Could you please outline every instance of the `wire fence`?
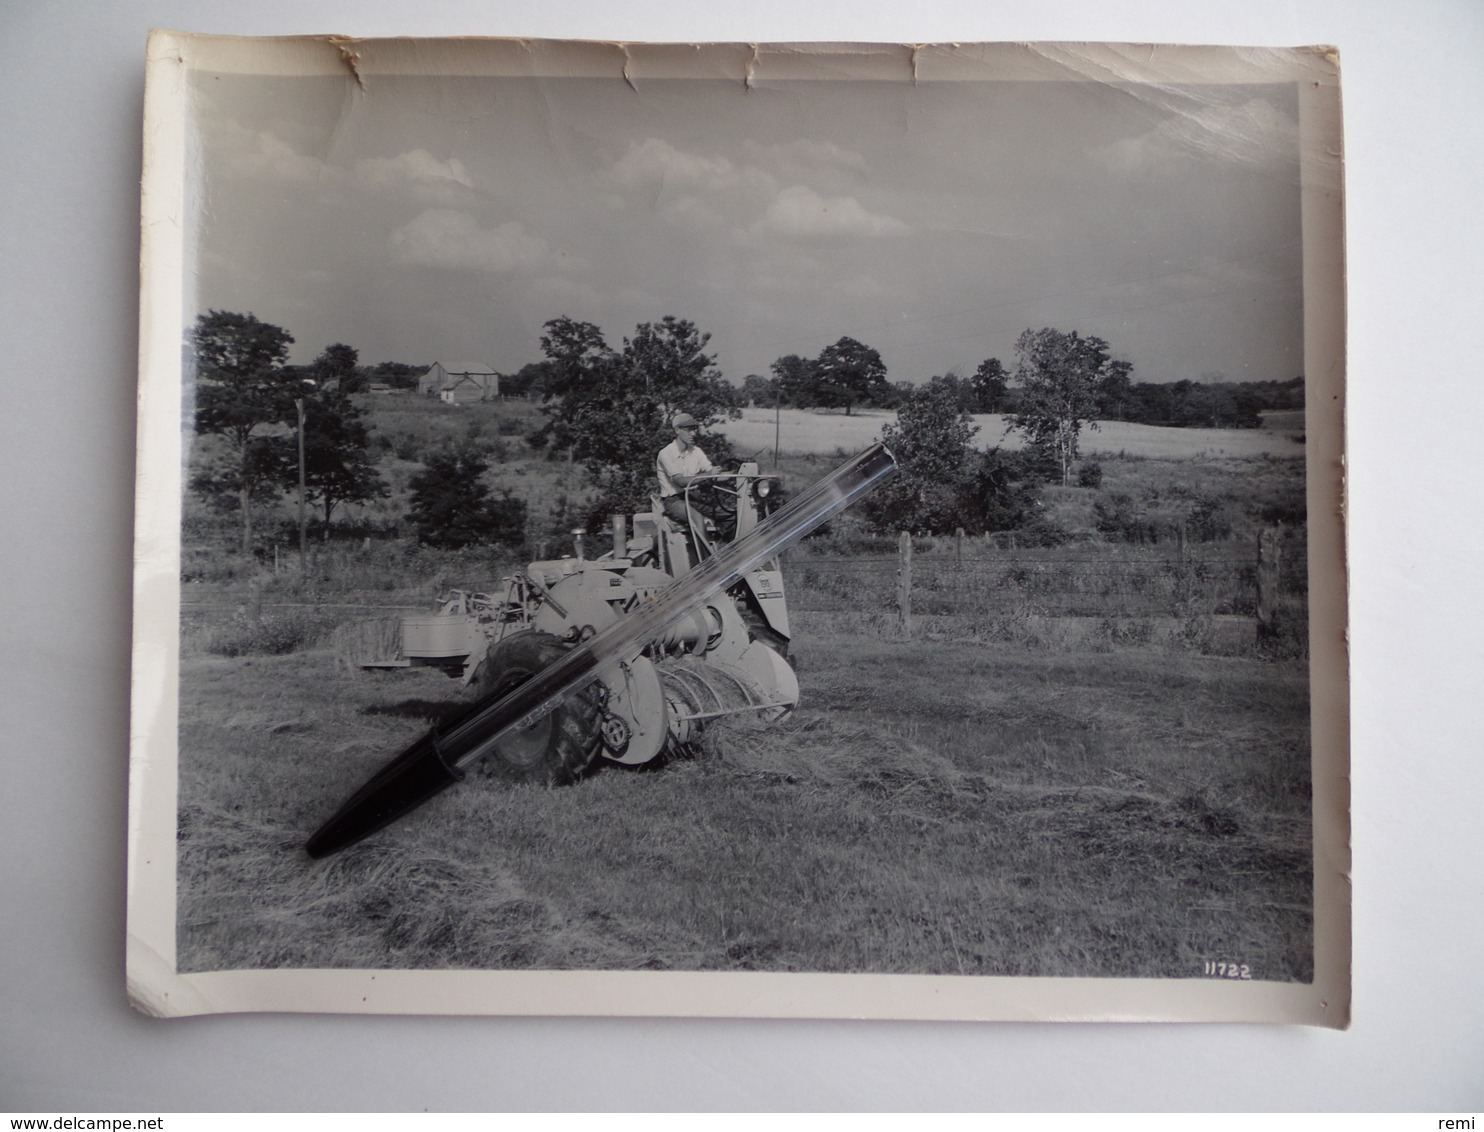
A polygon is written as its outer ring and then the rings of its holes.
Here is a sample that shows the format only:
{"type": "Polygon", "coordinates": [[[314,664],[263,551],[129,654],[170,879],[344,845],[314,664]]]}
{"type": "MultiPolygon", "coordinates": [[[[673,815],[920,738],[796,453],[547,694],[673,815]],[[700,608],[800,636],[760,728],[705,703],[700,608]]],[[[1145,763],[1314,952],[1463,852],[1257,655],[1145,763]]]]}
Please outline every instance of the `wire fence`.
{"type": "Polygon", "coordinates": [[[895,554],[845,555],[806,553],[793,555],[785,566],[791,607],[809,611],[834,612],[895,608],[901,617],[917,614],[975,617],[1026,612],[1052,617],[1187,617],[1200,615],[1258,617],[1265,604],[1302,599],[1302,562],[1291,550],[1286,561],[1276,541],[1268,538],[1261,553],[1254,544],[1092,546],[1003,550],[977,540],[913,550],[904,538],[895,554]]]}

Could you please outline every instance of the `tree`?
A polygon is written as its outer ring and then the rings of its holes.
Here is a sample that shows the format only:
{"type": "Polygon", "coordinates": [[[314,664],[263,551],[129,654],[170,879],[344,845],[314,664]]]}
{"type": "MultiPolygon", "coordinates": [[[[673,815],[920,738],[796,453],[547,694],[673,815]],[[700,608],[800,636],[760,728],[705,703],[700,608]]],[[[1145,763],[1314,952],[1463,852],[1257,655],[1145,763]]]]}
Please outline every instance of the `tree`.
{"type": "Polygon", "coordinates": [[[1084,423],[1095,429],[1100,394],[1105,384],[1116,374],[1126,379],[1131,367],[1111,361],[1106,340],[1047,328],[1022,332],[1016,341],[1017,359],[1015,379],[1019,386],[1017,411],[1009,415],[1009,431],[1022,431],[1033,448],[1041,449],[1055,459],[1064,485],[1070,484],[1072,463],[1077,459],[1079,434],[1084,423]]]}
{"type": "Polygon", "coordinates": [[[1119,360],[1110,360],[1107,365],[1106,373],[1096,393],[1098,417],[1103,420],[1123,420],[1126,416],[1132,388],[1131,375],[1132,367],[1130,362],[1119,360]]]}
{"type": "Polygon", "coordinates": [[[549,419],[534,439],[568,449],[574,459],[583,464],[600,493],[599,510],[631,510],[644,504],[653,488],[655,455],[671,439],[670,419],[682,410],[696,418],[700,427],[696,440],[719,465],[734,459],[728,442],[708,428],[724,417],[738,415],[733,388],[727,384],[705,349],[710,337],[688,320],[667,316],[656,323],[641,323],[619,352],[611,349],[597,326],[564,318],[548,321],[541,343],[548,363],[544,410],[549,419]]]}
{"type": "MultiPolygon", "coordinates": [[[[285,476],[294,475],[293,467],[284,465],[288,452],[282,437],[249,437],[242,450],[223,454],[194,468],[189,479],[190,488],[205,500],[211,509],[222,514],[241,514],[244,505],[263,505],[279,497],[285,476]]],[[[251,550],[250,542],[245,542],[243,550],[251,550]]],[[[244,539],[251,539],[250,525],[244,539]]]]}
{"type": "Polygon", "coordinates": [[[963,412],[971,414],[978,411],[978,394],[971,382],[966,381],[951,371],[947,374],[934,376],[929,380],[928,385],[941,387],[947,390],[963,412]]]}
{"type": "Polygon", "coordinates": [[[544,366],[543,410],[548,420],[530,439],[539,447],[550,442],[554,447],[572,450],[574,458],[581,459],[586,446],[582,422],[606,412],[618,387],[617,358],[596,325],[562,317],[547,322],[540,342],[547,361],[538,364],[544,366]]]}
{"type": "Polygon", "coordinates": [[[292,399],[302,386],[299,378],[284,368],[292,336],[281,328],[258,320],[254,315],[212,310],[198,318],[189,338],[195,364],[196,432],[224,437],[231,450],[228,458],[192,477],[192,488],[210,497],[231,494],[242,517],[242,549],[251,550],[252,530],[251,507],[274,482],[275,456],[258,432],[262,427],[282,422],[292,410],[292,399]]]}
{"type": "Polygon", "coordinates": [[[889,382],[876,392],[873,398],[873,403],[875,407],[887,410],[897,410],[918,392],[918,388],[909,382],[900,382],[889,382]]]}
{"type": "Polygon", "coordinates": [[[814,363],[816,403],[828,406],[844,406],[848,417],[854,404],[871,401],[876,394],[886,386],[886,367],[877,351],[849,337],[843,337],[833,344],[824,348],[814,363]]]}
{"type": "MultiPolygon", "coordinates": [[[[323,508],[326,540],[335,508],[344,503],[359,503],[388,496],[389,489],[369,456],[369,431],[359,410],[344,391],[334,387],[317,385],[305,390],[305,477],[307,498],[323,508]]],[[[298,482],[296,437],[280,438],[282,443],[294,446],[294,451],[280,462],[285,490],[295,490],[298,482]]]]}
{"type": "Polygon", "coordinates": [[[440,548],[459,548],[478,543],[503,543],[517,547],[523,542],[527,505],[506,491],[496,499],[482,479],[489,465],[476,450],[463,447],[429,455],[422,471],[412,477],[409,518],[421,543],[440,548]]]}
{"type": "Polygon", "coordinates": [[[318,386],[333,388],[345,394],[363,392],[370,380],[358,367],[358,353],[354,348],[342,343],[336,343],[327,347],[310,365],[310,375],[318,386]]]}
{"type": "Polygon", "coordinates": [[[750,374],[745,378],[741,391],[741,397],[744,404],[759,407],[771,407],[781,402],[780,386],[776,378],[771,379],[755,374],[750,374]]]}
{"type": "Polygon", "coordinates": [[[778,358],[769,366],[774,376],[773,381],[784,403],[790,406],[810,406],[816,404],[817,378],[814,361],[792,354],[778,358]]]}
{"type": "Polygon", "coordinates": [[[1038,512],[1041,505],[1033,482],[1036,478],[1032,463],[1024,453],[1008,452],[996,447],[979,454],[968,482],[962,519],[966,530],[987,532],[1017,530],[1040,527],[1043,539],[1051,532],[1040,522],[1038,512]]]}
{"type": "Polygon", "coordinates": [[[1008,390],[1008,376],[999,358],[989,358],[981,363],[970,380],[974,393],[976,405],[971,411],[979,413],[998,413],[1004,411],[1008,390]]]}
{"type": "Polygon", "coordinates": [[[960,501],[974,456],[971,442],[978,431],[960,405],[955,388],[940,381],[921,388],[900,407],[896,422],[882,427],[881,438],[897,460],[898,472],[868,498],[866,513],[879,527],[935,532],[952,531],[959,523],[960,501]]]}
{"type": "Polygon", "coordinates": [[[547,385],[547,373],[550,362],[534,362],[525,364],[514,374],[501,374],[499,382],[501,396],[524,397],[543,394],[547,385]]]}
{"type": "Polygon", "coordinates": [[[997,448],[980,453],[971,444],[978,430],[957,397],[962,387],[941,379],[915,390],[901,407],[896,424],[883,426],[882,439],[897,459],[898,473],[870,495],[865,504],[866,516],[879,528],[946,534],[961,528],[969,534],[1021,529],[1035,521],[1038,505],[1030,463],[1021,453],[1006,453],[997,448]]]}

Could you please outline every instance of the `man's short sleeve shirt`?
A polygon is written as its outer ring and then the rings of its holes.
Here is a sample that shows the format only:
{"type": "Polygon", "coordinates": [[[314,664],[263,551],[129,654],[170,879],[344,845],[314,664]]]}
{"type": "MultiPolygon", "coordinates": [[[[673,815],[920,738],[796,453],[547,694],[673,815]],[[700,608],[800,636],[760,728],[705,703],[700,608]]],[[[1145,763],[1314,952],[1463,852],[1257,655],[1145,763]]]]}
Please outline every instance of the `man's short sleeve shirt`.
{"type": "Polygon", "coordinates": [[[656,467],[661,497],[666,498],[678,494],[681,489],[674,483],[673,476],[689,477],[702,474],[713,469],[710,460],[699,446],[692,446],[687,452],[681,453],[679,441],[673,441],[657,455],[656,467]]]}

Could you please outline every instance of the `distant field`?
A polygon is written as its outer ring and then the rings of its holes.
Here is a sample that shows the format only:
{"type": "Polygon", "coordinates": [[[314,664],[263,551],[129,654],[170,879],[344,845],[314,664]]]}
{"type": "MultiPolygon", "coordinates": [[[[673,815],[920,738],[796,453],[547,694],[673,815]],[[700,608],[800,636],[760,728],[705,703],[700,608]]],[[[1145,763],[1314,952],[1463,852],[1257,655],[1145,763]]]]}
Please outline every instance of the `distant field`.
{"type": "Polygon", "coordinates": [[[1271,410],[1260,413],[1264,430],[1292,433],[1299,433],[1305,430],[1306,417],[1303,410],[1271,410]]]}
{"type": "MultiPolygon", "coordinates": [[[[1271,431],[1168,428],[1122,422],[1102,422],[1096,430],[1085,428],[1080,442],[1083,453],[1173,458],[1204,457],[1301,456],[1304,448],[1287,435],[1271,431]]],[[[861,410],[848,417],[841,413],[788,408],[780,412],[779,447],[784,453],[802,454],[858,451],[878,439],[883,424],[894,422],[896,413],[877,410],[861,410]]],[[[742,419],[723,422],[719,427],[741,454],[773,449],[775,433],[774,411],[768,408],[744,409],[742,419]]],[[[1019,435],[1005,436],[1005,417],[985,414],[973,417],[980,430],[974,441],[981,449],[998,445],[1011,450],[1023,446],[1019,435]]]]}

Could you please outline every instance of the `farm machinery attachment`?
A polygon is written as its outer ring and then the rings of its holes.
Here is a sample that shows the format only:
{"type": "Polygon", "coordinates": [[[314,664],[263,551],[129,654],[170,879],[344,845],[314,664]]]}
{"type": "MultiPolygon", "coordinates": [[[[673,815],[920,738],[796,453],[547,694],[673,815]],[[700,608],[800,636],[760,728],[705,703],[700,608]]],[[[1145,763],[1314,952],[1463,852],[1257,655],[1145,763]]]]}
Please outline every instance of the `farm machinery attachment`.
{"type": "Polygon", "coordinates": [[[534,562],[502,580],[492,593],[453,592],[435,615],[403,618],[395,634],[372,632],[361,641],[363,667],[436,666],[478,688],[480,700],[459,718],[434,730],[382,770],[308,841],[309,854],[322,857],[370,834],[463,777],[465,768],[486,759],[503,778],[554,785],[575,782],[603,760],[633,766],[649,763],[692,742],[709,722],[729,716],[774,723],[797,705],[800,685],[786,658],[791,634],[777,554],[891,474],[896,463],[882,445],[875,445],[770,515],[778,480],[745,463],[736,474],[703,477],[686,491],[716,492],[735,529],[722,530],[687,498],[684,521],[671,520],[657,498],[650,511],[613,518],[612,548],[591,559],[578,532],[574,556],[534,562]]]}

